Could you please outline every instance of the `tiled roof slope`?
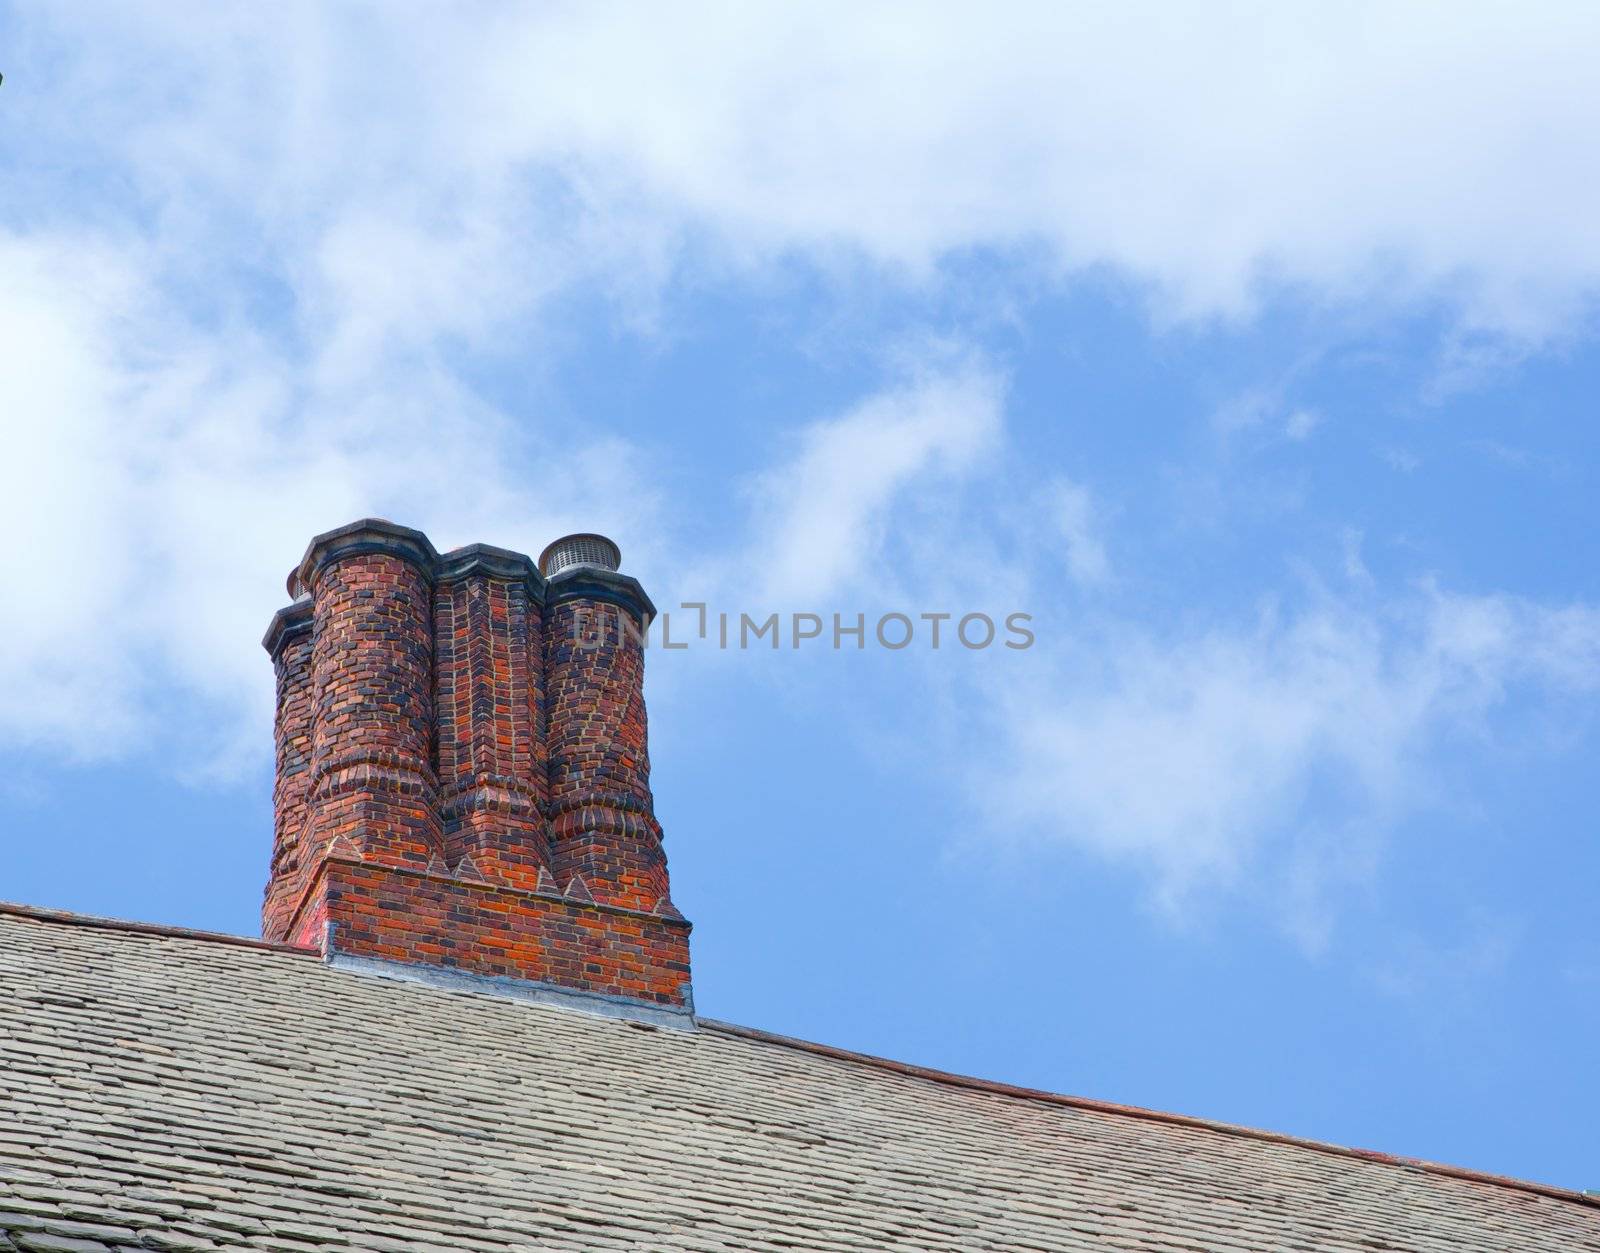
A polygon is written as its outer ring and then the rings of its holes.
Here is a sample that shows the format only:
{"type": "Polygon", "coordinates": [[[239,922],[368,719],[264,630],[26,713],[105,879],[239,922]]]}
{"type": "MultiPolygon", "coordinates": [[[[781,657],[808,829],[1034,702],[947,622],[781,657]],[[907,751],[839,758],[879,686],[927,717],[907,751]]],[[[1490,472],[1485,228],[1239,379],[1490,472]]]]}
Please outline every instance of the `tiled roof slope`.
{"type": "Polygon", "coordinates": [[[0,912],[0,1249],[86,1251],[109,1249],[640,1250],[902,1249],[1424,1251],[1503,1250],[1600,1251],[1600,1209],[1574,1196],[1175,1120],[949,1081],[714,1025],[683,1032],[339,970],[301,953],[0,912]]]}

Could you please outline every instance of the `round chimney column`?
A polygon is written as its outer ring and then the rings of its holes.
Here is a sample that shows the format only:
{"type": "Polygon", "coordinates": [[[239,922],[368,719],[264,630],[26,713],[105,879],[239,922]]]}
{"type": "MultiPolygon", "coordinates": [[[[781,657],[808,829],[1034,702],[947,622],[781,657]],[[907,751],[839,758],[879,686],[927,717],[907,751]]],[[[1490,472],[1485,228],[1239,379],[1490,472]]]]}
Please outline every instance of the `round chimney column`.
{"type": "Polygon", "coordinates": [[[544,630],[550,830],[553,869],[559,888],[567,895],[640,910],[671,912],[666,866],[650,790],[646,711],[643,696],[644,634],[656,611],[637,581],[616,571],[621,556],[615,544],[603,537],[584,533],[559,539],[542,553],[539,567],[547,580],[544,630]]]}
{"type": "Polygon", "coordinates": [[[291,916],[314,862],[305,855],[307,809],[310,789],[313,730],[312,602],[307,596],[277,612],[262,643],[273,660],[276,684],[275,726],[274,841],[271,872],[263,906],[262,933],[267,939],[282,940],[287,936],[291,916]]]}
{"type": "Polygon", "coordinates": [[[302,586],[311,592],[313,608],[313,734],[307,842],[312,852],[344,853],[373,862],[427,869],[441,853],[441,826],[431,752],[434,720],[433,684],[432,572],[438,557],[424,534],[371,518],[314,539],[297,573],[302,586]]]}

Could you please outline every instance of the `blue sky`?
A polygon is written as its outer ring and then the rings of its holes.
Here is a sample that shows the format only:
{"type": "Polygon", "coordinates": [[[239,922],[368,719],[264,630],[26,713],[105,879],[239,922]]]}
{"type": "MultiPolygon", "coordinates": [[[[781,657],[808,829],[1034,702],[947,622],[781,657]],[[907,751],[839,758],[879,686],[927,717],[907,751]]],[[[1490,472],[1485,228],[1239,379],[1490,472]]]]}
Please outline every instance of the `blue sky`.
{"type": "Polygon", "coordinates": [[[1596,294],[1600,290],[1599,15],[1583,7],[1229,6],[1181,17],[1168,7],[907,7],[586,7],[383,7],[0,6],[0,425],[0,587],[0,899],[251,933],[270,842],[270,668],[258,640],[309,535],[370,513],[424,528],[441,548],[480,540],[533,552],[566,530],[604,530],[663,607],[694,600],[737,613],[1030,612],[1031,649],[652,651],[648,680],[656,790],[680,906],[694,921],[697,1002],[713,1016],[966,1072],[1584,1187],[1600,1187],[1591,1042],[1600,1028],[1595,772],[1600,653],[1596,294]]]}

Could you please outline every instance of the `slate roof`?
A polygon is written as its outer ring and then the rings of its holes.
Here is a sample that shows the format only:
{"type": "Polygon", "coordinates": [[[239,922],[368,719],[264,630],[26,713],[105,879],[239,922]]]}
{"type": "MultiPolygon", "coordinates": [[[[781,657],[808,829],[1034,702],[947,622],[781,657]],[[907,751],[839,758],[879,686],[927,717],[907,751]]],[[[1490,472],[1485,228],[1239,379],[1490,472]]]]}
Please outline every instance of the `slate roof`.
{"type": "Polygon", "coordinates": [[[636,1250],[1243,1250],[1600,1252],[1600,1207],[1575,1194],[1183,1119],[957,1079],[709,1022],[689,1031],[647,1026],[479,993],[446,990],[333,968],[304,952],[11,909],[0,913],[0,1249],[96,1253],[105,1249],[636,1250]]]}

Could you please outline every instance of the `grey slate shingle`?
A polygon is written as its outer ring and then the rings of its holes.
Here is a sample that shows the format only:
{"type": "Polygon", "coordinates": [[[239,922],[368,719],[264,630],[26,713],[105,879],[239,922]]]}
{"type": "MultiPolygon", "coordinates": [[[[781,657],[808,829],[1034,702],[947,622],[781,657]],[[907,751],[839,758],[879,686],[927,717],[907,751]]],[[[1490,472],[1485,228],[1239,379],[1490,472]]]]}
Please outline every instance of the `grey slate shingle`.
{"type": "Polygon", "coordinates": [[[1260,1136],[960,1084],[713,1025],[691,1032],[652,1030],[566,1010],[333,970],[308,956],[129,929],[82,927],[0,912],[0,1249],[347,1250],[864,1250],[1235,1251],[1600,1253],[1600,1206],[1567,1196],[1260,1136]]]}

